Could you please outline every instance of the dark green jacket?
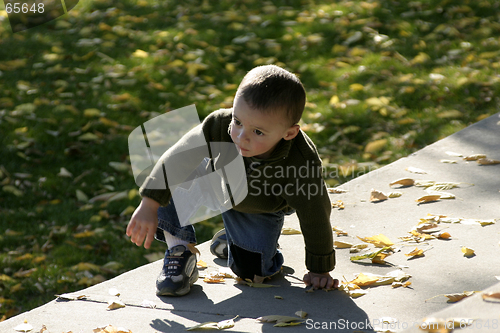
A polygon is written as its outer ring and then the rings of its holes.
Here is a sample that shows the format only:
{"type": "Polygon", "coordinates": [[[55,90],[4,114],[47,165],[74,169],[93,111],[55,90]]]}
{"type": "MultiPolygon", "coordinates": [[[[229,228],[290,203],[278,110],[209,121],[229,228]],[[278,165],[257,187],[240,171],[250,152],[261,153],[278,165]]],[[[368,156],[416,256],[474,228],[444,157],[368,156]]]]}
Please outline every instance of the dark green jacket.
{"type": "MultiPolygon", "coordinates": [[[[235,211],[254,214],[295,209],[299,219],[302,233],[304,238],[306,251],[306,266],[309,271],[317,273],[329,272],[335,268],[335,252],[333,248],[333,237],[330,223],[331,203],[321,173],[321,161],[315,146],[311,140],[302,130],[293,140],[281,140],[269,158],[265,160],[244,157],[245,165],[247,173],[248,193],[244,200],[234,207],[235,211]]],[[[186,144],[192,137],[201,135],[202,130],[206,142],[232,142],[229,131],[232,115],[232,109],[222,109],[212,113],[205,118],[202,124],[184,136],[175,146],[179,147],[186,144]]],[[[160,190],[148,189],[143,185],[140,190],[140,194],[155,200],[165,207],[172,197],[169,189],[160,190]]],[[[166,152],[162,157],[144,183],[155,180],[155,175],[163,171],[162,164],[168,165],[168,159],[170,155],[166,152]]],[[[189,164],[189,160],[184,163],[189,164]]]]}

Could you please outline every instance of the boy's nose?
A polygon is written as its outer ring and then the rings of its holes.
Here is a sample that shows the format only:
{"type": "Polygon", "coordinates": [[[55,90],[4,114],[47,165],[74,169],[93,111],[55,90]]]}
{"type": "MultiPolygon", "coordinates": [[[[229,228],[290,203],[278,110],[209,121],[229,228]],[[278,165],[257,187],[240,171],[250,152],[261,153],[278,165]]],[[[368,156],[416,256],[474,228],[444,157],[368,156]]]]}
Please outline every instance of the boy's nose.
{"type": "Polygon", "coordinates": [[[238,137],[240,141],[247,141],[248,139],[247,131],[246,131],[242,129],[239,134],[238,137]]]}

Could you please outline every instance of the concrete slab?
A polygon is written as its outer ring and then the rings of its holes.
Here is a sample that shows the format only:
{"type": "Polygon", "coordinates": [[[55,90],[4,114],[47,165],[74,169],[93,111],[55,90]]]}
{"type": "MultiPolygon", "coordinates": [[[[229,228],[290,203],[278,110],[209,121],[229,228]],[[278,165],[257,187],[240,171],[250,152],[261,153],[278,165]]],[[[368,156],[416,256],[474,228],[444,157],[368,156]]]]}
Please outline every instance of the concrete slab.
{"type": "MultiPolygon", "coordinates": [[[[349,236],[340,236],[335,239],[360,244],[357,238],[383,234],[393,241],[399,251],[386,258],[387,265],[351,262],[349,249],[337,249],[337,266],[333,274],[336,278],[350,280],[359,272],[385,274],[398,268],[412,276],[410,288],[393,288],[389,285],[369,288],[366,295],[353,300],[341,291],[316,291],[308,294],[300,281],[305,271],[302,235],[283,235],[279,242],[285,256],[286,274],[268,282],[279,287],[255,288],[235,284],[231,278],[220,284],[208,284],[199,279],[188,296],[177,298],[159,298],[155,296],[154,281],[161,267],[161,261],[146,265],[105,282],[72,294],[88,296],[86,300],[55,301],[0,323],[0,332],[14,332],[13,328],[27,319],[37,333],[44,324],[50,332],[92,332],[93,328],[108,324],[129,329],[133,332],[180,332],[201,322],[226,320],[237,316],[235,327],[228,330],[237,332],[302,331],[309,329],[330,329],[345,332],[373,332],[372,326],[398,332],[417,326],[423,317],[435,315],[450,317],[462,316],[467,313],[482,319],[500,319],[498,305],[483,304],[478,294],[453,305],[447,304],[447,298],[439,295],[483,290],[499,282],[495,277],[500,275],[500,222],[485,226],[466,224],[439,224],[453,237],[449,240],[433,240],[417,244],[404,243],[398,238],[409,235],[408,231],[429,214],[441,214],[456,218],[477,219],[500,219],[500,165],[483,166],[445,154],[450,151],[466,155],[484,153],[490,158],[500,160],[500,114],[496,114],[413,154],[342,185],[349,192],[331,195],[332,202],[342,200],[345,206],[343,210],[334,209],[331,218],[332,224],[346,231],[349,236]],[[422,187],[390,188],[389,183],[402,177],[443,182],[462,182],[459,187],[446,191],[455,195],[456,199],[441,200],[425,204],[417,204],[416,199],[426,194],[422,187]],[[292,315],[301,309],[310,315],[302,325],[276,329],[273,324],[256,322],[255,318],[268,315],[292,315]],[[376,203],[369,202],[371,188],[388,193],[397,189],[403,196],[376,203]],[[107,291],[114,287],[121,292],[120,299],[128,305],[124,308],[106,311],[107,301],[114,298],[107,291]],[[425,256],[411,260],[404,256],[416,247],[425,249],[425,256]],[[462,246],[474,249],[476,256],[469,258],[463,257],[462,246]],[[140,307],[144,299],[155,302],[156,309],[140,307]],[[408,167],[424,169],[426,174],[409,173],[408,167]],[[441,163],[440,159],[456,159],[456,164],[441,163]],[[383,324],[382,318],[395,324],[383,324]]],[[[199,246],[201,257],[209,266],[202,274],[219,269],[221,263],[210,255],[208,242],[199,246]]],[[[297,217],[293,215],[286,218],[285,226],[299,229],[297,217]]],[[[476,331],[488,331],[484,326],[476,331]]]]}

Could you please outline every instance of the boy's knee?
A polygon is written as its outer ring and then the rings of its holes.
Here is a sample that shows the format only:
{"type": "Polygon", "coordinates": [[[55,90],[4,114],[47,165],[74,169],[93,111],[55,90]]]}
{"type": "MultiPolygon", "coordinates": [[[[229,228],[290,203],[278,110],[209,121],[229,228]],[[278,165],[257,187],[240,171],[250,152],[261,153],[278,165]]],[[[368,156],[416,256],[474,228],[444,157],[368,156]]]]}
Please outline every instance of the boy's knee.
{"type": "Polygon", "coordinates": [[[233,262],[231,266],[232,271],[238,276],[243,279],[248,279],[253,280],[255,275],[262,276],[262,255],[259,253],[248,251],[231,243],[230,250],[233,258],[233,262]]]}

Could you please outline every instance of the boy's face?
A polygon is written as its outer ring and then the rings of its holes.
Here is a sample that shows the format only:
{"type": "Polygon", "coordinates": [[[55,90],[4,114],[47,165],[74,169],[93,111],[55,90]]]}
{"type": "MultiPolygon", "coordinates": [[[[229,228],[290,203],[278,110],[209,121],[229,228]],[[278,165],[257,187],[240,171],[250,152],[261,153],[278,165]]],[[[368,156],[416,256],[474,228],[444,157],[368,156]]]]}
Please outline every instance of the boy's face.
{"type": "Polygon", "coordinates": [[[230,134],[233,141],[237,146],[240,154],[245,157],[255,157],[263,159],[268,158],[281,139],[289,140],[294,138],[299,133],[299,125],[289,126],[286,117],[279,113],[264,113],[258,110],[251,108],[246,102],[243,97],[236,97],[234,102],[233,115],[230,134]]]}

